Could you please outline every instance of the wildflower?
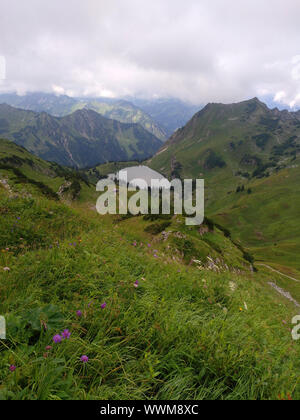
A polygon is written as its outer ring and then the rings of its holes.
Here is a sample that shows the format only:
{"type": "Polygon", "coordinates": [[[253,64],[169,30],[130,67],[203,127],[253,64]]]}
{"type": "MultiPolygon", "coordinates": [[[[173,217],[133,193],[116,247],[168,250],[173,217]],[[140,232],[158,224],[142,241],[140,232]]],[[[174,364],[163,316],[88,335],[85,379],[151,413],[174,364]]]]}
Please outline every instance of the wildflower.
{"type": "Polygon", "coordinates": [[[63,340],[64,339],[68,339],[70,338],[71,334],[68,329],[65,329],[62,333],[63,340]]]}
{"type": "Polygon", "coordinates": [[[158,255],[156,254],[154,254],[154,258],[158,258],[158,255]]]}
{"type": "Polygon", "coordinates": [[[82,317],[82,313],[79,309],[76,313],[77,317],[82,317]]]}
{"type": "Polygon", "coordinates": [[[138,280],[134,283],[134,287],[137,288],[139,287],[139,281],[138,280]]]}
{"type": "Polygon", "coordinates": [[[151,244],[149,242],[148,247],[149,248],[151,248],[151,244]]]}
{"type": "Polygon", "coordinates": [[[242,312],[243,312],[243,308],[239,308],[239,311],[242,312]]]}
{"type": "Polygon", "coordinates": [[[80,359],[83,363],[87,363],[89,360],[88,356],[84,355],[83,356],[82,355],[80,359]]]}
{"type": "Polygon", "coordinates": [[[45,349],[46,351],[50,351],[52,348],[52,346],[46,346],[45,349]]]}
{"type": "Polygon", "coordinates": [[[9,372],[14,372],[16,370],[16,366],[14,365],[10,365],[9,370],[11,371],[9,372]]]}
{"type": "Polygon", "coordinates": [[[58,344],[59,343],[62,341],[62,337],[59,335],[55,335],[53,338],[54,343],[58,344]]]}
{"type": "Polygon", "coordinates": [[[137,242],[135,240],[133,243],[133,246],[137,247],[135,246],[137,246],[137,242]]]}
{"type": "Polygon", "coordinates": [[[10,270],[10,268],[8,267],[4,267],[3,270],[7,272],[11,271],[10,270]]]}
{"type": "Polygon", "coordinates": [[[101,305],[101,309],[105,309],[107,307],[107,303],[105,302],[101,305]]]}

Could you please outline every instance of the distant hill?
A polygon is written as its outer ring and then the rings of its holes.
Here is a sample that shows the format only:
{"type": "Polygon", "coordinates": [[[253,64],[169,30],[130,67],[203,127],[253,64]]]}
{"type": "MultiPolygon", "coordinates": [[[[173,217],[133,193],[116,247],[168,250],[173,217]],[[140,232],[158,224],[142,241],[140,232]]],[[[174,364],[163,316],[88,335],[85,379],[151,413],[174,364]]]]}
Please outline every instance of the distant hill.
{"type": "Polygon", "coordinates": [[[248,101],[230,105],[216,104],[208,104],[203,110],[196,114],[186,126],[175,133],[149,162],[150,167],[169,177],[194,178],[204,178],[206,185],[206,214],[212,217],[231,231],[235,239],[241,240],[261,260],[294,268],[300,271],[297,254],[300,246],[299,222],[297,217],[300,189],[300,113],[270,109],[256,98],[248,101]]]}
{"type": "Polygon", "coordinates": [[[53,116],[60,117],[68,115],[77,110],[84,109],[91,109],[108,118],[116,120],[120,122],[134,124],[139,124],[156,137],[163,141],[167,139],[167,134],[163,128],[149,115],[141,109],[127,101],[115,99],[101,98],[72,98],[65,95],[58,95],[43,93],[31,93],[23,96],[15,94],[4,94],[0,95],[0,104],[5,103],[10,105],[16,107],[37,112],[46,112],[53,116]]]}
{"type": "Polygon", "coordinates": [[[97,164],[112,161],[142,160],[152,155],[161,147],[162,142],[138,124],[124,124],[117,121],[108,119],[103,117],[95,111],[85,109],[77,111],[65,117],[54,117],[44,112],[40,113],[18,109],[5,104],[0,106],[0,136],[15,142],[41,158],[64,165],[80,168],[93,166],[97,164]]]}

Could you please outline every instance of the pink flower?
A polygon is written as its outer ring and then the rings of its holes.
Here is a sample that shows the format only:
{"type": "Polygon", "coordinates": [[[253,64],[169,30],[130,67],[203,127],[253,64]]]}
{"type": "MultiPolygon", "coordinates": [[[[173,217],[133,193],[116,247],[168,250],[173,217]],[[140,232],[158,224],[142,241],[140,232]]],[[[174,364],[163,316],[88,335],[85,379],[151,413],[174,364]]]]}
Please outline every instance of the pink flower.
{"type": "Polygon", "coordinates": [[[69,339],[71,335],[71,334],[68,329],[64,330],[62,333],[62,337],[65,339],[69,339]]]}
{"type": "Polygon", "coordinates": [[[46,346],[45,349],[46,351],[50,351],[52,348],[52,346],[46,346]]]}
{"type": "Polygon", "coordinates": [[[83,356],[82,355],[80,359],[83,363],[87,363],[89,360],[88,356],[84,355],[83,356]]]}
{"type": "Polygon", "coordinates": [[[58,344],[59,343],[62,341],[62,337],[59,335],[55,335],[53,338],[54,343],[58,344]]]}
{"type": "Polygon", "coordinates": [[[76,313],[77,317],[82,317],[82,313],[79,309],[76,313]]]}
{"type": "Polygon", "coordinates": [[[134,287],[137,288],[139,287],[139,281],[138,280],[134,283],[134,287]]]}
{"type": "Polygon", "coordinates": [[[107,303],[105,302],[101,305],[101,309],[105,309],[107,307],[107,303]]]}
{"type": "Polygon", "coordinates": [[[10,372],[14,372],[16,370],[16,366],[15,365],[11,365],[9,368],[10,372]]]}
{"type": "Polygon", "coordinates": [[[10,270],[10,268],[8,267],[4,267],[3,270],[7,272],[11,271],[10,270]]]}

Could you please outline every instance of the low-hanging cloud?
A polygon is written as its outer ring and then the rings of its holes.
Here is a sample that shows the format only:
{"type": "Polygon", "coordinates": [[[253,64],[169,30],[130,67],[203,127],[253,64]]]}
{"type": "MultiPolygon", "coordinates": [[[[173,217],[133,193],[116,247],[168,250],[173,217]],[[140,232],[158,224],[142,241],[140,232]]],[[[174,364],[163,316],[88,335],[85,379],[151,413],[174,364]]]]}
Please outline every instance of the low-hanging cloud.
{"type": "Polygon", "coordinates": [[[293,107],[300,106],[300,35],[299,26],[300,0],[275,0],[263,2],[259,0],[187,0],[91,0],[81,1],[77,0],[42,2],[38,0],[2,0],[0,24],[0,55],[6,59],[6,80],[0,80],[0,91],[16,91],[21,94],[30,91],[44,91],[75,96],[116,96],[135,95],[148,97],[157,96],[173,96],[199,104],[212,101],[233,102],[256,96],[272,98],[283,105],[293,107]]]}

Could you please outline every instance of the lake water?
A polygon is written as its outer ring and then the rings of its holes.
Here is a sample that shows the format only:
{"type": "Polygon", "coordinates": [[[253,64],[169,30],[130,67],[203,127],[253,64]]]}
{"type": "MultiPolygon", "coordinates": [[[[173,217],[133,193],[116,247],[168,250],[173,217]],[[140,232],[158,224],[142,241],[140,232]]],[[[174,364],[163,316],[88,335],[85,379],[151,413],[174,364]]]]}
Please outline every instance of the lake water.
{"type": "Polygon", "coordinates": [[[137,184],[133,181],[140,178],[147,183],[148,187],[151,187],[151,181],[154,180],[164,181],[166,187],[170,185],[168,180],[164,176],[148,167],[144,166],[137,166],[125,168],[116,174],[109,176],[112,177],[117,177],[121,182],[126,180],[126,173],[127,175],[127,182],[133,185],[137,184]]]}

